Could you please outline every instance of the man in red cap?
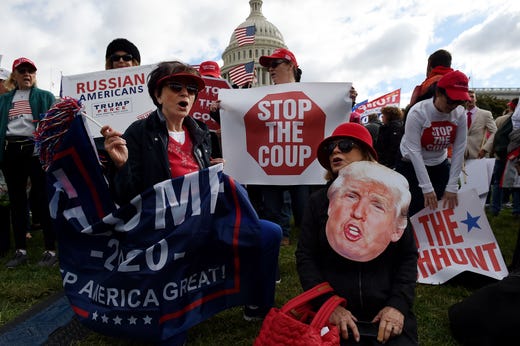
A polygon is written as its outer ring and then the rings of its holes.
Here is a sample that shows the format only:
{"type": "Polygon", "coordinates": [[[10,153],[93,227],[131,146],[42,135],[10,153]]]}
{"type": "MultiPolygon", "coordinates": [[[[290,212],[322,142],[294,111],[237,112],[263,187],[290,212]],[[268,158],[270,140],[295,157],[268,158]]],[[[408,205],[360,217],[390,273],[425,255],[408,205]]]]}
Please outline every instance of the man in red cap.
{"type": "Polygon", "coordinates": [[[216,78],[222,78],[220,68],[217,62],[213,61],[203,61],[199,66],[199,71],[201,75],[202,76],[206,76],[216,78]]]}
{"type": "Polygon", "coordinates": [[[412,199],[409,210],[409,215],[411,216],[425,207],[435,210],[438,206],[438,200],[442,199],[444,208],[454,208],[458,203],[457,197],[458,181],[463,165],[467,131],[467,120],[463,104],[471,99],[468,93],[468,79],[465,74],[457,70],[445,74],[437,83],[434,97],[417,103],[410,109],[405,126],[405,130],[400,147],[402,158],[396,165],[396,170],[405,176],[409,182],[412,199]],[[451,164],[448,158],[448,150],[449,146],[453,146],[451,164]]]}
{"type": "Polygon", "coordinates": [[[433,97],[435,90],[435,83],[439,81],[440,78],[447,73],[453,71],[451,67],[452,57],[448,50],[440,49],[429,55],[426,71],[426,78],[421,84],[416,86],[413,91],[410,102],[405,111],[405,116],[413,105],[418,102],[433,97]]]}

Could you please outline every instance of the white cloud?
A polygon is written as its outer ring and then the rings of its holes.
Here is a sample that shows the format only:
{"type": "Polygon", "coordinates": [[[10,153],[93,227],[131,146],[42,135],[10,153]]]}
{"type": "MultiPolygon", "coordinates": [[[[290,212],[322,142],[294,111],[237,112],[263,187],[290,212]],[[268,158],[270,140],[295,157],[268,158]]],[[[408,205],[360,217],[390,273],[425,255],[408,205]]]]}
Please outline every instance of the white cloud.
{"type": "MultiPolygon", "coordinates": [[[[504,86],[492,84],[497,80],[510,86],[519,84],[511,74],[519,70],[520,5],[507,0],[439,0],[434,2],[414,0],[355,0],[351,1],[331,0],[319,2],[308,0],[263,0],[263,15],[280,30],[288,47],[294,51],[303,70],[303,81],[352,81],[358,90],[361,98],[372,98],[401,87],[405,104],[414,86],[424,79],[427,56],[436,49],[447,48],[453,55],[454,66],[472,75],[473,86],[504,86]]],[[[3,29],[1,66],[10,68],[12,61],[19,56],[26,56],[34,60],[38,67],[39,87],[58,92],[60,72],[67,75],[103,70],[106,45],[116,37],[126,37],[139,47],[143,65],[173,58],[195,63],[205,60],[221,60],[221,54],[229,43],[233,30],[249,16],[249,4],[247,0],[220,1],[208,0],[194,0],[181,3],[165,0],[116,0],[112,1],[90,0],[68,0],[27,1],[3,0],[0,18],[3,29]]]]}

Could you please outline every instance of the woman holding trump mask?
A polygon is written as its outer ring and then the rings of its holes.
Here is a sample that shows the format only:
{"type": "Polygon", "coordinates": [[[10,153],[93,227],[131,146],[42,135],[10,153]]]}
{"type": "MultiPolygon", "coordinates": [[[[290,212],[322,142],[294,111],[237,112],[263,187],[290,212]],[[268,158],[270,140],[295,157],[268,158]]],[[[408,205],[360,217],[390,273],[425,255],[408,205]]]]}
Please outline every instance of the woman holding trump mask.
{"type": "Polygon", "coordinates": [[[345,123],[338,126],[329,137],[325,138],[318,147],[318,160],[327,171],[327,186],[311,195],[304,217],[296,254],[297,268],[303,289],[307,290],[322,282],[329,282],[335,291],[323,297],[317,303],[322,303],[334,294],[346,299],[348,305],[336,307],[330,318],[330,322],[338,326],[342,338],[341,345],[418,345],[417,322],[412,311],[417,273],[417,251],[411,227],[407,227],[407,212],[410,196],[406,179],[394,171],[376,162],[377,155],[372,145],[372,138],[364,126],[356,123],[345,123]]]}

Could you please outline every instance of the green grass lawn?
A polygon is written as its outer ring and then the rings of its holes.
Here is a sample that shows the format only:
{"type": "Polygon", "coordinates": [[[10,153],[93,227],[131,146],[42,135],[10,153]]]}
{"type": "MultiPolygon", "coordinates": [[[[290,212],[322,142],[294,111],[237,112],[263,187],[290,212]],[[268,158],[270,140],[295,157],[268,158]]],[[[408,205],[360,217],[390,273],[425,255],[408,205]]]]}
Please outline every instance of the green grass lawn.
{"type": "MultiPolygon", "coordinates": [[[[28,244],[29,264],[20,268],[8,270],[4,267],[8,258],[0,258],[0,326],[12,320],[38,302],[61,289],[61,279],[58,268],[41,268],[36,265],[43,251],[42,246],[41,232],[36,232],[28,244]]],[[[474,290],[492,281],[480,275],[466,276],[462,275],[445,284],[436,286],[419,284],[416,293],[415,310],[418,320],[420,345],[435,345],[458,345],[452,337],[449,328],[447,311],[450,306],[468,296],[474,290]]],[[[261,326],[261,322],[245,322],[242,318],[242,309],[237,307],[223,312],[191,329],[188,335],[188,345],[208,345],[232,346],[251,345],[261,326]]],[[[296,244],[297,232],[293,231],[291,246],[281,248],[280,260],[282,281],[276,288],[276,306],[280,307],[291,298],[302,292],[296,272],[294,255],[296,244]]],[[[511,209],[505,209],[499,217],[489,217],[490,224],[498,241],[506,263],[510,264],[520,223],[511,216],[511,209]]],[[[77,345],[138,345],[137,343],[125,340],[111,338],[92,332],[84,339],[75,343],[77,345]]]]}

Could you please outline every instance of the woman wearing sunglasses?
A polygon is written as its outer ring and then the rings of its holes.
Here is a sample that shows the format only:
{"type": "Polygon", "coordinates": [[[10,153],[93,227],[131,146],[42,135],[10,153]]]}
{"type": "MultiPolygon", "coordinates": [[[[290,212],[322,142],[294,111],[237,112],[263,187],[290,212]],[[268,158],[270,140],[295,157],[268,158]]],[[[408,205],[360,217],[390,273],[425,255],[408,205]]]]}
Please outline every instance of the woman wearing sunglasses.
{"type": "Polygon", "coordinates": [[[150,74],[147,83],[149,94],[157,108],[145,119],[139,120],[130,125],[124,135],[106,126],[100,130],[105,139],[105,148],[113,162],[117,171],[114,177],[114,186],[117,199],[121,202],[126,202],[139,193],[159,182],[194,172],[207,167],[211,164],[222,162],[222,159],[211,159],[211,145],[209,131],[205,125],[188,116],[190,110],[196,99],[198,92],[204,88],[204,82],[198,71],[190,66],[177,61],[160,63],[150,74]]]}
{"type": "MultiPolygon", "coordinates": [[[[138,120],[129,126],[124,135],[105,125],[100,131],[105,139],[105,147],[117,170],[113,178],[114,189],[119,202],[128,202],[132,198],[157,183],[203,169],[211,165],[224,162],[222,158],[212,159],[210,134],[205,124],[188,115],[199,93],[206,86],[197,69],[177,61],[160,63],[149,75],[147,84],[149,93],[157,109],[144,119],[138,120]]],[[[261,220],[261,255],[257,258],[262,264],[263,271],[258,273],[258,294],[264,302],[271,301],[264,309],[268,310],[274,302],[275,273],[282,230],[276,224],[261,220]]],[[[174,345],[183,344],[186,334],[182,332],[172,341],[174,345]]]]}
{"type": "Polygon", "coordinates": [[[455,208],[458,204],[457,194],[459,177],[462,169],[467,138],[467,117],[462,105],[471,98],[468,93],[468,79],[465,74],[457,70],[445,74],[437,83],[434,97],[415,104],[408,113],[403,137],[400,146],[400,151],[403,158],[396,163],[396,170],[405,176],[408,180],[412,197],[409,212],[410,217],[427,206],[434,211],[438,206],[438,200],[442,200],[443,208],[455,208]],[[448,149],[452,145],[451,163],[448,157],[448,149]]]}
{"type": "Polygon", "coordinates": [[[138,48],[131,42],[126,39],[122,38],[117,38],[110,42],[106,49],[105,62],[105,69],[107,70],[127,67],[138,66],[140,65],[141,57],[138,48]]]}
{"type": "MultiPolygon", "coordinates": [[[[311,195],[304,215],[296,253],[297,268],[302,288],[307,290],[324,281],[328,281],[334,290],[333,294],[346,298],[348,304],[336,308],[328,321],[338,326],[342,340],[341,345],[380,345],[380,341],[390,345],[417,345],[417,325],[412,310],[417,269],[417,252],[411,228],[405,228],[400,239],[391,243],[383,252],[373,259],[361,261],[347,258],[335,251],[328,238],[327,229],[329,221],[337,223],[341,221],[337,218],[328,220],[332,205],[328,195],[332,192],[331,186],[340,186],[341,190],[354,187],[359,191],[363,190],[361,186],[345,186],[346,180],[340,174],[353,163],[363,161],[375,162],[377,158],[370,133],[362,124],[348,122],[340,125],[333,131],[331,136],[324,139],[318,147],[318,161],[326,170],[327,185],[311,195]]],[[[345,211],[345,215],[350,215],[359,225],[369,223],[368,213],[362,213],[345,211]]],[[[369,238],[371,233],[382,231],[368,229],[356,235],[356,242],[361,249],[364,238],[369,238]]],[[[351,242],[345,229],[345,238],[339,241],[351,242]]],[[[357,176],[357,184],[361,184],[363,176],[357,176]]],[[[330,296],[325,296],[318,303],[324,303],[330,296]]],[[[387,170],[382,165],[376,164],[379,170],[387,170]]],[[[391,182],[391,173],[398,174],[390,170],[388,177],[391,182]]],[[[392,232],[390,224],[387,232],[392,232]]]]}

